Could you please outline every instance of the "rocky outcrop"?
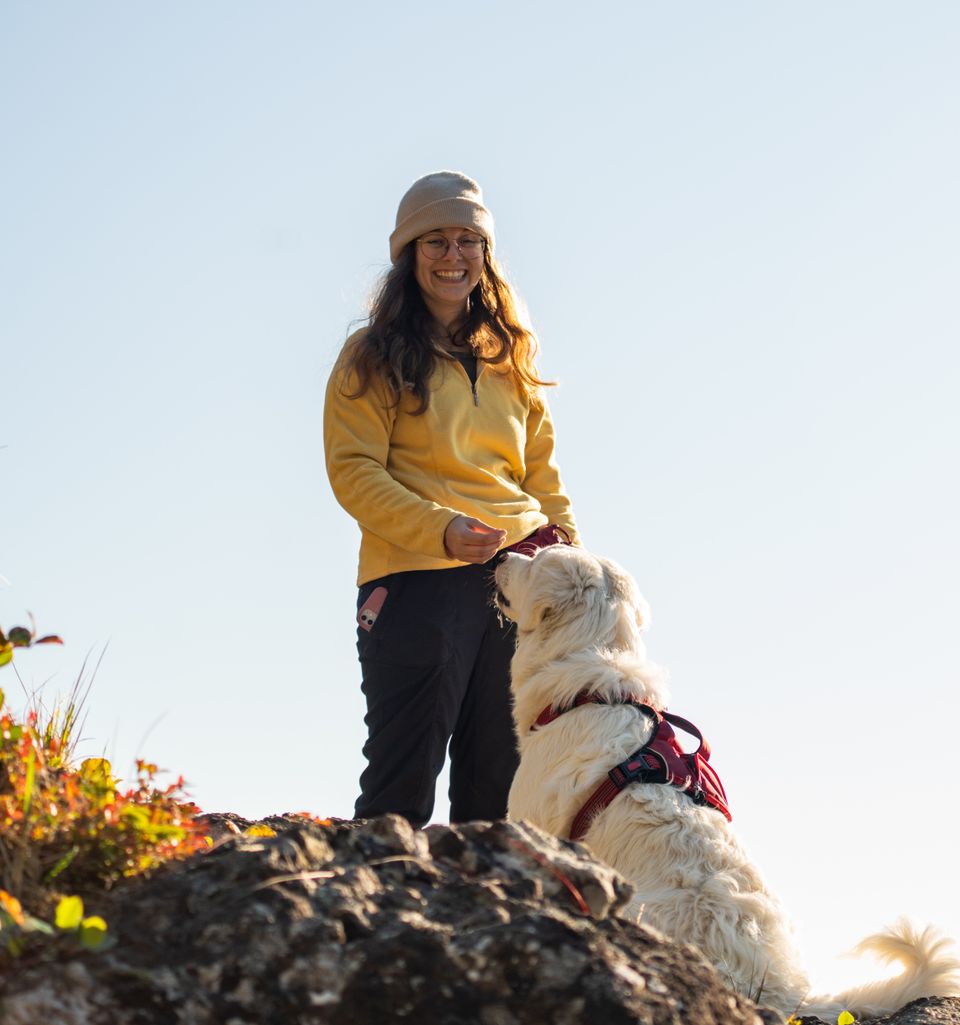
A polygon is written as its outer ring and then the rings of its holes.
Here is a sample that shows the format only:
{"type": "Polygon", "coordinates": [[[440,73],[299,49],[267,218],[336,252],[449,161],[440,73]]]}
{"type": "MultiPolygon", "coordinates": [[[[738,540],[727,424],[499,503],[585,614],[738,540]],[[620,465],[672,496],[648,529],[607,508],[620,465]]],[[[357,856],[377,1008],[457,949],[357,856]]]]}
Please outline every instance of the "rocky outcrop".
{"type": "MultiPolygon", "coordinates": [[[[120,887],[94,909],[106,917],[116,942],[109,950],[62,955],[54,962],[5,966],[0,1019],[5,1025],[369,1025],[407,1021],[426,1025],[776,1025],[783,1018],[728,991],[717,973],[698,952],[617,917],[630,895],[628,884],[578,845],[562,842],[524,824],[497,822],[416,831],[393,815],[365,823],[310,824],[293,818],[271,820],[276,837],[235,836],[225,817],[214,817],[214,829],[225,837],[212,850],[159,875],[120,887]]],[[[891,1018],[890,1025],[960,1022],[958,1001],[933,1001],[916,1013],[936,1016],[891,1018]]]]}
{"type": "MultiPolygon", "coordinates": [[[[960,998],[924,998],[911,1003],[894,1014],[889,1016],[862,1022],[861,1025],[960,1025],[960,998]]],[[[808,1016],[796,1019],[798,1025],[834,1025],[816,1017],[808,1016]]]]}

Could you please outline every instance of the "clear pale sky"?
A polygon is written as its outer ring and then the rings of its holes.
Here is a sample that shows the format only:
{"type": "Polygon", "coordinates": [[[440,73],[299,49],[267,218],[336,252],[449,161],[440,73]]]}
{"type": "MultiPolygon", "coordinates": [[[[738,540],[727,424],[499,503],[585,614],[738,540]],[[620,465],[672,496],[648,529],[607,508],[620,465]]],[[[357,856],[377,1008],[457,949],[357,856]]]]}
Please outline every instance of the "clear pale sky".
{"type": "MultiPolygon", "coordinates": [[[[743,839],[797,920],[809,964],[825,980],[854,977],[829,958],[902,911],[960,936],[955,813],[960,552],[958,236],[960,232],[960,7],[951,2],[489,3],[464,8],[422,3],[4,3],[0,6],[0,575],[0,625],[22,622],[29,610],[67,646],[17,655],[23,686],[53,698],[105,650],[90,693],[82,754],[106,754],[125,775],[139,754],[186,778],[200,807],[255,816],[287,810],[350,816],[365,738],[354,632],[357,528],[332,498],[322,462],[322,391],[334,356],[386,262],[397,200],[414,178],[441,167],[477,177],[497,221],[498,247],[542,340],[563,474],[588,546],[632,571],[654,609],[648,651],[672,671],[673,708],[707,733],[743,839]]],[[[11,668],[0,679],[15,708],[25,698],[11,668]]]]}

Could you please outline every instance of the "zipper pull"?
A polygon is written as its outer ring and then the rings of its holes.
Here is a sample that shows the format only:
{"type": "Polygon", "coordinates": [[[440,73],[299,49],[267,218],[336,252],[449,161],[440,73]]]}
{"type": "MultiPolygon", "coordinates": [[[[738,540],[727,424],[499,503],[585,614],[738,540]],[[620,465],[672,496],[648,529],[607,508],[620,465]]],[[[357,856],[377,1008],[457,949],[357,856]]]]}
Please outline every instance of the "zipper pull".
{"type": "Polygon", "coordinates": [[[472,383],[472,392],[475,406],[478,407],[480,403],[479,404],[479,399],[476,386],[476,383],[472,383]]]}

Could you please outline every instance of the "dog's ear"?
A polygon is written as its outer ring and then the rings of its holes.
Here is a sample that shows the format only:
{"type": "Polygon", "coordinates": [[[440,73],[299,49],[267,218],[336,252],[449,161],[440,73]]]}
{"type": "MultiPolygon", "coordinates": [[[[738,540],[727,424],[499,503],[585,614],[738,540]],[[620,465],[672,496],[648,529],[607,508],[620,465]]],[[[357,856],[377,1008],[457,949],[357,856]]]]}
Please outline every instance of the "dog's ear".
{"type": "Polygon", "coordinates": [[[547,595],[538,595],[532,602],[524,619],[519,625],[524,629],[535,629],[547,623],[556,616],[556,608],[547,595]]]}
{"type": "Polygon", "coordinates": [[[582,604],[585,593],[590,584],[590,573],[580,557],[574,557],[569,553],[573,550],[559,547],[541,549],[534,558],[529,568],[527,597],[523,628],[532,629],[558,621],[582,604]]]}
{"type": "Polygon", "coordinates": [[[638,595],[636,614],[636,618],[637,624],[641,632],[645,631],[649,625],[651,616],[650,606],[642,596],[638,595]]]}
{"type": "MultiPolygon", "coordinates": [[[[631,627],[640,633],[646,630],[650,617],[649,605],[639,592],[633,578],[624,570],[614,562],[605,559],[600,561],[603,567],[604,581],[609,601],[618,607],[619,614],[631,627]]],[[[627,646],[628,636],[623,636],[623,646],[627,646]]]]}
{"type": "Polygon", "coordinates": [[[630,594],[630,581],[626,574],[615,564],[608,560],[603,560],[601,564],[603,572],[604,584],[609,598],[614,601],[622,601],[629,600],[630,594]]]}
{"type": "Polygon", "coordinates": [[[595,557],[581,549],[560,549],[552,563],[548,593],[550,597],[543,612],[542,623],[559,636],[563,636],[572,647],[581,647],[599,641],[603,631],[603,621],[609,606],[606,596],[601,565],[595,557]]]}

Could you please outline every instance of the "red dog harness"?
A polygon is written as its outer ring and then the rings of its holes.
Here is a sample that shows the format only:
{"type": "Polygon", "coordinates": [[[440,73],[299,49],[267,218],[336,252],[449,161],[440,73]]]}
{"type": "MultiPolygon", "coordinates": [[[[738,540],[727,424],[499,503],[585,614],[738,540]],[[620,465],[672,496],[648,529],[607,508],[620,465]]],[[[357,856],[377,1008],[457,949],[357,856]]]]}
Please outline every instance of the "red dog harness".
{"type": "Polygon", "coordinates": [[[587,800],[574,819],[569,839],[580,840],[585,835],[594,817],[612,802],[627,785],[634,782],[669,784],[687,794],[695,803],[715,808],[732,822],[724,788],[718,775],[709,763],[710,747],[698,729],[687,720],[666,711],[659,712],[650,705],[635,701],[610,702],[598,695],[581,691],[569,707],[557,710],[550,706],[543,711],[531,727],[532,731],[553,721],[566,712],[588,703],[607,704],[628,704],[636,708],[653,721],[655,731],[651,740],[609,771],[606,778],[587,800]],[[672,726],[697,738],[700,744],[695,752],[685,753],[681,747],[672,726]]]}

